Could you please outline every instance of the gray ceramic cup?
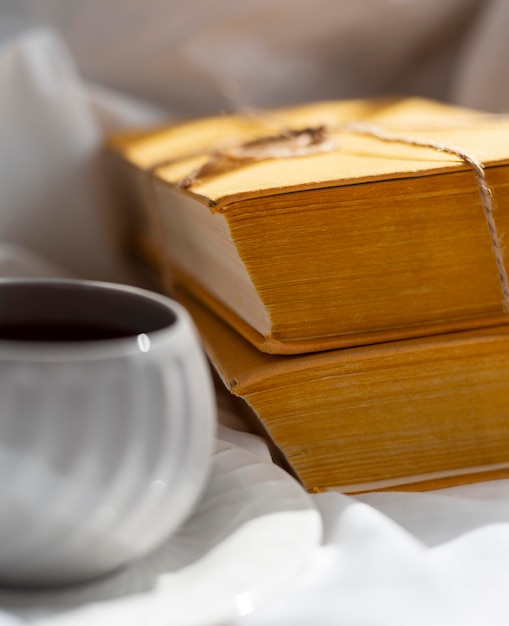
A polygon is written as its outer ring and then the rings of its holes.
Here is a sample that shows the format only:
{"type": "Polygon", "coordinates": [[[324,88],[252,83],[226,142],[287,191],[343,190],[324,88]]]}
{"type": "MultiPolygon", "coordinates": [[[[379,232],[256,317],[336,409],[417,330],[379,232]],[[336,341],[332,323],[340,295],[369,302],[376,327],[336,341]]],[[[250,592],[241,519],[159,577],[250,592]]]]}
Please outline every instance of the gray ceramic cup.
{"type": "Polygon", "coordinates": [[[103,575],[154,549],[182,524],[197,502],[208,478],[215,428],[215,404],[209,370],[190,317],[182,307],[164,296],[140,289],[106,283],[71,280],[46,280],[4,279],[0,281],[0,584],[42,586],[75,583],[103,575]]]}

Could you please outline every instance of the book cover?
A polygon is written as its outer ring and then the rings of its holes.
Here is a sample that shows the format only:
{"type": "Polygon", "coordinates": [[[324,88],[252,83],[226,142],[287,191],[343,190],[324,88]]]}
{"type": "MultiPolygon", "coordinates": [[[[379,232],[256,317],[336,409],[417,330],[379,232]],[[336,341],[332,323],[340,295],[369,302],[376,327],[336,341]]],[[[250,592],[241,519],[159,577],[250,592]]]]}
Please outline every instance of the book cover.
{"type": "Polygon", "coordinates": [[[509,469],[509,392],[509,327],[505,326],[304,355],[271,355],[260,352],[185,290],[179,290],[178,297],[191,313],[200,332],[209,357],[227,389],[250,406],[263,431],[307,489],[311,491],[339,490],[348,493],[380,489],[423,489],[507,476],[509,469]]]}
{"type": "Polygon", "coordinates": [[[321,103],[268,112],[260,116],[226,116],[192,121],[150,133],[113,137],[108,147],[124,167],[127,179],[138,189],[140,219],[132,235],[136,248],[164,274],[182,283],[263,352],[284,354],[304,353],[507,323],[504,299],[500,240],[509,227],[509,123],[505,119],[421,99],[403,98],[321,103]],[[488,225],[479,182],[469,157],[481,164],[492,203],[494,223],[488,225]]]}

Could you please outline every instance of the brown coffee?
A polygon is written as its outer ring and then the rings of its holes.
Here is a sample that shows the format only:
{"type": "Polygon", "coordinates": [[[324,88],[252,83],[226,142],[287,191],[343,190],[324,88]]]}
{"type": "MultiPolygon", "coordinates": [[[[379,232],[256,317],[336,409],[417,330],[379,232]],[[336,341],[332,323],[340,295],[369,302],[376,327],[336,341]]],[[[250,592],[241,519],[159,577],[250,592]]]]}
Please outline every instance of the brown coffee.
{"type": "Polygon", "coordinates": [[[177,317],[168,307],[141,292],[109,284],[91,283],[76,281],[0,280],[1,286],[0,311],[0,340],[35,342],[56,342],[63,343],[99,341],[137,336],[144,333],[149,334],[168,328],[175,324],[177,317]]]}
{"type": "Polygon", "coordinates": [[[138,332],[129,329],[93,323],[78,323],[63,321],[48,322],[22,323],[10,323],[0,324],[0,340],[9,340],[37,342],[78,342],[104,340],[136,336],[138,332]]]}

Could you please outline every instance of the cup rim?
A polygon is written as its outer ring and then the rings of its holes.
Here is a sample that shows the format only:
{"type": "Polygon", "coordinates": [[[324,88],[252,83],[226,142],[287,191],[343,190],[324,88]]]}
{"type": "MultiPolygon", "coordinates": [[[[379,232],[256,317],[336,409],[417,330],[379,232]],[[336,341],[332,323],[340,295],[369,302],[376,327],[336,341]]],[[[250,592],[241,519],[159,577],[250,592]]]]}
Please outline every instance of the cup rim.
{"type": "Polygon", "coordinates": [[[145,288],[112,282],[75,278],[0,277],[0,292],[3,285],[34,285],[63,286],[67,285],[83,288],[93,288],[101,290],[115,291],[140,297],[162,305],[175,315],[175,322],[166,327],[132,336],[82,341],[71,341],[61,342],[0,339],[0,360],[30,359],[47,361],[68,360],[79,360],[113,358],[156,350],[164,344],[165,346],[176,341],[181,336],[186,325],[194,326],[190,315],[184,307],[170,297],[145,288]],[[140,335],[145,335],[149,341],[139,342],[140,335]]]}

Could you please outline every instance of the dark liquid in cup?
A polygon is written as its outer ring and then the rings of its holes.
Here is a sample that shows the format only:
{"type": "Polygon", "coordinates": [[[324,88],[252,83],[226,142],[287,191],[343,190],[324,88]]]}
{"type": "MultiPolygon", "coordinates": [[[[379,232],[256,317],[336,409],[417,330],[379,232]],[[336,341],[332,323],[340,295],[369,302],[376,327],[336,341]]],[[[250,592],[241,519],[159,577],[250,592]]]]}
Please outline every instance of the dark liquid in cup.
{"type": "Polygon", "coordinates": [[[135,337],[142,333],[153,333],[170,327],[177,322],[177,315],[163,303],[154,300],[149,295],[117,285],[74,281],[0,281],[0,340],[32,342],[90,342],[135,337]]]}
{"type": "Polygon", "coordinates": [[[135,336],[140,333],[134,330],[99,324],[68,322],[47,322],[0,324],[0,340],[11,340],[37,342],[75,342],[105,340],[135,336]]]}

